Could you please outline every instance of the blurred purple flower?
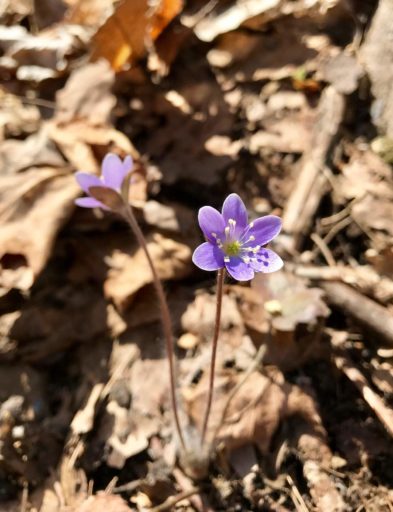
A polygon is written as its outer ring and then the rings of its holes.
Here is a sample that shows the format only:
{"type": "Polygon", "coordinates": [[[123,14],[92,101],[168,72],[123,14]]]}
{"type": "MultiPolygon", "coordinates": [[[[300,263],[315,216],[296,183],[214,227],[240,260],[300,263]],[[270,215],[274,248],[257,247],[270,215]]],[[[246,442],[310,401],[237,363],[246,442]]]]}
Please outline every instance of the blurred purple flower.
{"type": "Polygon", "coordinates": [[[263,247],[278,235],[281,229],[281,219],[276,216],[270,215],[259,218],[248,224],[247,211],[243,202],[237,194],[230,194],[225,200],[221,213],[209,206],[202,207],[199,211],[198,218],[199,224],[205,236],[207,241],[196,248],[193,255],[193,263],[203,270],[214,271],[225,267],[229,274],[238,281],[244,281],[251,280],[256,272],[270,273],[280,269],[283,265],[281,258],[273,251],[263,247]]]}
{"type": "Polygon", "coordinates": [[[88,196],[88,197],[79,198],[75,200],[75,204],[82,207],[89,208],[99,207],[108,210],[109,208],[89,194],[89,189],[92,187],[100,187],[112,190],[120,194],[122,185],[127,175],[132,171],[133,163],[132,157],[128,156],[122,161],[116,154],[108,153],[105,157],[102,163],[102,175],[98,177],[92,174],[81,172],[76,172],[75,177],[79,185],[88,196]]]}

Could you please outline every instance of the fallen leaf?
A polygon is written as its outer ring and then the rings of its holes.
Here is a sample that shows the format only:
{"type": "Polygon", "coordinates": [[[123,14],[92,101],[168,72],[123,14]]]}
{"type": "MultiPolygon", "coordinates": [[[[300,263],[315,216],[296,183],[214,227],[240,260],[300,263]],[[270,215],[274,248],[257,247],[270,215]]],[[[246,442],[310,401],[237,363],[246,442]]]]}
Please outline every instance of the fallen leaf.
{"type": "MultiPolygon", "coordinates": [[[[107,278],[104,285],[105,296],[111,299],[121,311],[126,309],[130,304],[136,292],[146,285],[152,282],[152,273],[142,248],[137,248],[134,254],[128,254],[115,249],[108,261],[110,268],[107,278]]],[[[158,275],[163,280],[180,279],[191,273],[191,251],[188,245],[164,236],[157,233],[147,238],[147,245],[150,253],[155,264],[158,275]]]]}
{"type": "MultiPolygon", "coordinates": [[[[243,375],[230,370],[218,369],[215,387],[215,395],[209,429],[210,437],[216,432],[215,443],[224,445],[228,452],[249,444],[256,444],[263,455],[268,453],[273,437],[282,421],[299,414],[315,431],[323,431],[320,417],[313,399],[299,388],[285,383],[282,375],[276,370],[274,379],[257,372],[252,372],[243,382],[243,375]],[[228,403],[228,398],[238,383],[240,387],[228,403]]],[[[206,403],[206,397],[208,385],[208,373],[204,372],[203,376],[192,392],[188,393],[187,400],[190,415],[198,428],[202,428],[203,413],[206,403]]]]}
{"type": "Polygon", "coordinates": [[[128,512],[131,510],[127,505],[125,501],[119,496],[113,495],[109,495],[101,491],[93,496],[91,496],[84,502],[75,509],[75,512],[128,512]]]}
{"type": "Polygon", "coordinates": [[[12,174],[29,169],[31,167],[36,167],[45,166],[57,168],[65,167],[66,163],[56,146],[50,138],[50,131],[47,125],[43,124],[38,131],[24,140],[8,139],[2,142],[0,149],[0,175],[12,174]],[[18,159],[14,158],[17,153],[18,159]]]}
{"type": "Polygon", "coordinates": [[[96,60],[102,57],[107,60],[115,71],[119,70],[128,62],[134,62],[145,55],[149,42],[155,41],[160,34],[169,23],[180,11],[182,7],[182,0],[163,0],[154,7],[150,6],[147,0],[126,0],[115,8],[114,12],[97,32],[93,39],[93,49],[92,60],[96,60]]]}
{"type": "Polygon", "coordinates": [[[114,82],[114,74],[106,60],[88,64],[73,71],[64,88],[57,93],[55,118],[60,123],[66,123],[75,120],[85,120],[92,125],[105,125],[109,123],[109,118],[116,101],[115,96],[110,92],[114,82]]]}
{"type": "Polygon", "coordinates": [[[324,319],[328,316],[329,310],[322,299],[323,291],[317,288],[308,288],[304,281],[284,271],[280,271],[275,273],[266,275],[258,274],[252,282],[251,289],[239,287],[232,287],[234,296],[238,298],[241,314],[251,337],[256,345],[267,344],[268,349],[264,362],[277,365],[282,369],[295,368],[318,353],[319,342],[321,334],[321,327],[324,323],[324,319]]]}
{"type": "MultiPolygon", "coordinates": [[[[69,174],[57,169],[44,167],[39,169],[33,168],[21,174],[0,177],[0,219],[3,225],[0,234],[0,262],[2,271],[7,269],[7,281],[5,285],[19,287],[24,290],[28,290],[39,273],[44,267],[50,256],[57,233],[66,222],[74,209],[73,201],[78,195],[79,189],[73,177],[69,174]],[[12,275],[15,275],[15,282],[12,282],[12,275]],[[37,236],[37,229],[39,225],[39,236],[37,236]]],[[[0,284],[4,275],[0,274],[0,284]]]]}

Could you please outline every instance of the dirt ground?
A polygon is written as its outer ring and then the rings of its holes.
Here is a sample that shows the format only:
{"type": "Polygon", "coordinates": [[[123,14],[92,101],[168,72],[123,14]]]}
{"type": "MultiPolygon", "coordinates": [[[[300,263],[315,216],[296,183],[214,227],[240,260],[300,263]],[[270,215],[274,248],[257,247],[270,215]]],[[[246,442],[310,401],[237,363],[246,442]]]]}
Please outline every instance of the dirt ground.
{"type": "Polygon", "coordinates": [[[2,0],[0,10],[0,512],[253,511],[393,511],[393,93],[393,0],[2,0]],[[206,450],[201,450],[200,437],[208,387],[208,373],[215,314],[215,274],[195,268],[190,257],[203,238],[197,222],[198,209],[207,204],[219,209],[229,192],[240,194],[252,219],[269,214],[281,216],[284,228],[271,245],[285,262],[282,271],[258,275],[249,283],[225,280],[214,396],[206,450]],[[73,201],[82,195],[74,176],[76,170],[97,174],[107,152],[133,156],[135,167],[129,198],[166,291],[175,335],[179,413],[188,452],[181,451],[173,426],[165,346],[150,268],[128,227],[115,212],[78,208],[73,201]]]}

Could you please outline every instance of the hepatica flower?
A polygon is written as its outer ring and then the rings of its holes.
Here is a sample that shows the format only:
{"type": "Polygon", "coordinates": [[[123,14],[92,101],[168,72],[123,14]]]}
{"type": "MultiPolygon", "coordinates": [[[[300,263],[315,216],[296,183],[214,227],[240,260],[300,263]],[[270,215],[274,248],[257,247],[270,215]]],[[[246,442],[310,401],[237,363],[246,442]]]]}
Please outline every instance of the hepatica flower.
{"type": "Polygon", "coordinates": [[[128,156],[122,161],[116,154],[108,153],[105,157],[102,163],[102,173],[100,177],[88,173],[78,172],[74,176],[82,189],[88,196],[76,199],[75,203],[79,206],[87,208],[94,208],[99,207],[107,210],[111,209],[110,204],[116,202],[116,196],[121,200],[122,186],[126,178],[132,170],[133,164],[132,156],[128,156]],[[106,205],[96,197],[99,196],[105,199],[106,205]],[[103,189],[101,192],[97,188],[103,189]]]}
{"type": "Polygon", "coordinates": [[[247,211],[243,202],[237,194],[230,194],[223,204],[222,213],[209,206],[202,207],[199,211],[198,221],[207,241],[196,248],[193,255],[193,262],[202,270],[213,271],[225,268],[232,277],[239,281],[251,280],[256,272],[270,273],[280,269],[283,265],[281,258],[273,251],[264,247],[268,243],[277,236],[281,229],[281,220],[278,216],[269,215],[259,218],[248,224],[247,211]]]}

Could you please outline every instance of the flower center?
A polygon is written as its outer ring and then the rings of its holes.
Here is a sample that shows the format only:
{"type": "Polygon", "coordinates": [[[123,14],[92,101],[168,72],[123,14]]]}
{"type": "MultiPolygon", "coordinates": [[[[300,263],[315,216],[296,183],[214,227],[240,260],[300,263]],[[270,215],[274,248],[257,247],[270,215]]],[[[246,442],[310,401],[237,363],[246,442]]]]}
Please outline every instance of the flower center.
{"type": "Polygon", "coordinates": [[[241,243],[238,241],[231,241],[229,242],[224,244],[224,245],[223,249],[226,255],[231,256],[237,256],[240,254],[241,248],[241,243]]]}

